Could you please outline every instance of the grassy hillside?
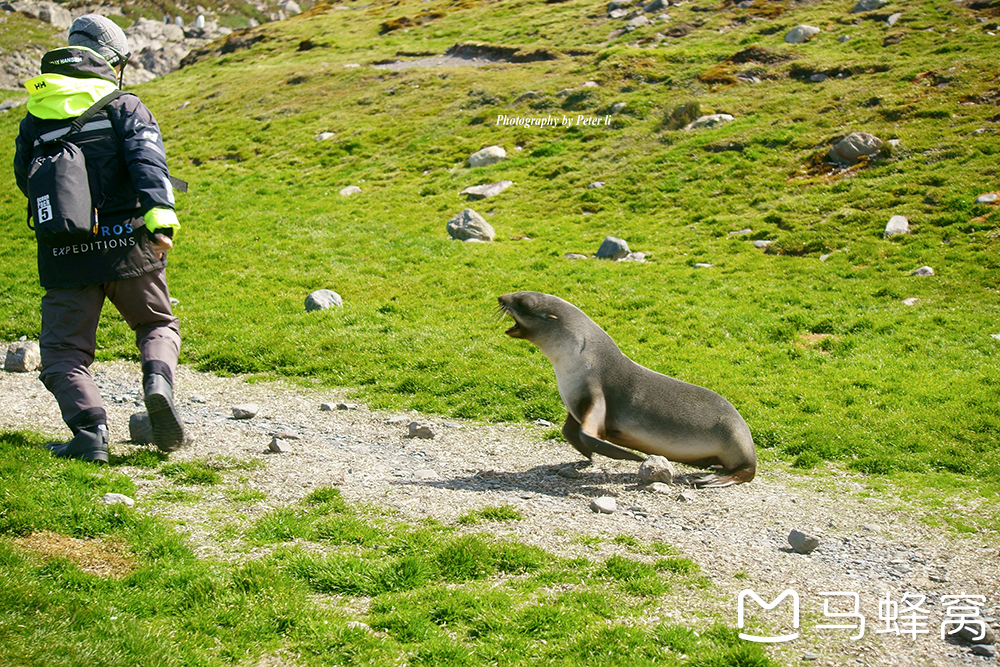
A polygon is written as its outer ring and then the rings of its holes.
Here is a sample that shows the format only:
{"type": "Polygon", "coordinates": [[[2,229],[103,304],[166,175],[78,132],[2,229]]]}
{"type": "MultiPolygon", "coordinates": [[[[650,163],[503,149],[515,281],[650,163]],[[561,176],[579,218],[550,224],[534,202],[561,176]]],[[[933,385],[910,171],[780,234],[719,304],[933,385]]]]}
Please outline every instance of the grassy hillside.
{"type": "MultiPolygon", "coordinates": [[[[999,483],[998,430],[1000,327],[1000,212],[974,201],[979,194],[1000,189],[996,7],[934,2],[892,3],[874,13],[850,14],[854,2],[722,4],[688,3],[665,10],[669,17],[620,36],[600,1],[321,4],[303,15],[239,35],[187,68],[137,89],[162,124],[173,172],[192,184],[177,206],[184,226],[168,271],[184,334],[184,362],[219,372],[296,378],[352,388],[368,403],[488,420],[563,419],[551,365],[532,345],[504,337],[494,297],[520,288],[555,293],[583,308],[639,364],[720,391],[745,415],[764,458],[781,457],[805,469],[831,459],[870,473],[942,471],[999,483]],[[441,53],[460,41],[511,46],[549,59],[477,67],[376,69],[372,63],[441,53]],[[823,161],[832,143],[853,130],[900,142],[875,160],[842,174],[823,161]],[[467,205],[484,215],[498,232],[492,245],[450,241],[444,225],[467,205]],[[569,251],[593,255],[606,235],[621,237],[651,260],[643,264],[563,259],[569,251]],[[736,119],[705,131],[672,130],[674,110],[689,102],[736,119]],[[338,291],[346,304],[335,311],[304,313],[303,298],[320,287],[338,291]],[[505,178],[515,184],[496,198],[467,204],[460,189],[505,178]],[[507,149],[508,159],[488,168],[468,169],[467,155],[494,143],[507,149]],[[570,118],[571,127],[498,126],[497,116],[570,118]],[[892,214],[908,216],[913,233],[886,241],[881,233],[892,214]],[[784,34],[801,23],[823,30],[805,45],[784,44],[784,34]],[[576,117],[608,117],[607,126],[575,125],[576,117]],[[909,275],[923,264],[935,268],[934,278],[909,275]],[[773,240],[768,254],[752,245],[757,239],[773,240]],[[347,185],[359,185],[364,193],[342,198],[347,185]],[[903,14],[891,29],[885,19],[898,10],[903,14]]],[[[37,336],[39,327],[33,239],[23,223],[24,201],[7,172],[0,202],[4,215],[0,261],[0,337],[37,336]]],[[[99,334],[102,358],[135,357],[124,323],[109,311],[99,334]]],[[[13,137],[20,111],[0,116],[0,130],[13,137]]],[[[10,164],[12,141],[1,157],[10,164]]]]}

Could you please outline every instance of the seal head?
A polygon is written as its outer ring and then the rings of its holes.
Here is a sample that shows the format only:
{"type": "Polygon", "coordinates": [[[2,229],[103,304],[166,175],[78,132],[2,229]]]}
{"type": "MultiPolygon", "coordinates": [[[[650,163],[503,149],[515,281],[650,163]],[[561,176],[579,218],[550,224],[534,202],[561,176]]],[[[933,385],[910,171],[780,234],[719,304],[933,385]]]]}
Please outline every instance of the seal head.
{"type": "Polygon", "coordinates": [[[633,450],[693,465],[722,468],[722,473],[706,475],[695,480],[696,486],[721,486],[750,481],[756,472],[756,454],[749,428],[736,409],[721,396],[710,390],[647,369],[625,356],[610,337],[580,309],[557,296],[536,292],[518,292],[498,297],[499,309],[515,321],[505,334],[535,343],[553,365],[561,398],[569,413],[562,431],[568,442],[589,459],[595,452],[613,458],[642,461],[646,458],[633,450]]]}

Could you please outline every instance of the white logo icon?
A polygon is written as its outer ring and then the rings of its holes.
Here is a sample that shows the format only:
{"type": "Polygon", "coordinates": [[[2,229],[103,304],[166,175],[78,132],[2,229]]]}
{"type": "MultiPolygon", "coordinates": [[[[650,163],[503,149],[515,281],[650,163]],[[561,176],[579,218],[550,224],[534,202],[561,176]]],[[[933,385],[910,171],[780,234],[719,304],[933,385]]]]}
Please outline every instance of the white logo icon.
{"type": "MultiPolygon", "coordinates": [[[[767,603],[753,591],[748,588],[740,592],[738,599],[738,626],[741,630],[744,626],[744,603],[747,596],[751,597],[756,603],[766,610],[774,609],[781,601],[790,596],[793,604],[793,628],[799,629],[799,597],[793,589],[786,589],[772,603],[767,603]]],[[[791,641],[799,637],[799,632],[775,637],[763,637],[740,632],[738,636],[742,639],[755,642],[768,643],[777,643],[791,641]]]]}

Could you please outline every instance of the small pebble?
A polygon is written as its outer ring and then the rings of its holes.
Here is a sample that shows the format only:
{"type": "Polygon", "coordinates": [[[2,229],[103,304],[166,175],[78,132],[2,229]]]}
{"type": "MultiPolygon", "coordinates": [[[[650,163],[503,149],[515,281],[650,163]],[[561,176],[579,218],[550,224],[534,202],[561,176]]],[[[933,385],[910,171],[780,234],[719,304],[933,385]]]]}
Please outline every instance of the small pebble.
{"type": "Polygon", "coordinates": [[[122,494],[114,493],[107,493],[102,498],[102,502],[107,505],[123,504],[133,508],[135,501],[131,498],[122,494]]]}
{"type": "Polygon", "coordinates": [[[617,503],[614,497],[605,496],[591,500],[590,509],[596,513],[613,514],[617,509],[617,503]]]}
{"type": "Polygon", "coordinates": [[[232,407],[233,418],[240,420],[253,418],[259,411],[259,407],[255,404],[243,404],[232,407]]]}

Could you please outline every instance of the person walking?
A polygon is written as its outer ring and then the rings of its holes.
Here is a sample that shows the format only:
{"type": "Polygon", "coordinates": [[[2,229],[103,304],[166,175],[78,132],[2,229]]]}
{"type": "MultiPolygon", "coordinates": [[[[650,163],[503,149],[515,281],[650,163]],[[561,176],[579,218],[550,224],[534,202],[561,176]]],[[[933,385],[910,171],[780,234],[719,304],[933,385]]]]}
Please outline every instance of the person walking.
{"type": "MultiPolygon", "coordinates": [[[[74,435],[68,442],[47,445],[55,456],[107,463],[109,454],[107,418],[99,390],[89,370],[96,351],[96,332],[105,299],[110,299],[134,333],[141,358],[144,398],[156,447],[172,452],[185,444],[184,428],[173,403],[173,383],[181,342],[177,318],[172,313],[165,271],[174,233],[180,226],[174,211],[174,195],[159,127],[150,110],[134,94],[123,94],[109,102],[72,135],[72,142],[82,150],[96,219],[89,241],[58,247],[38,243],[39,282],[45,291],[41,301],[41,380],[57,401],[63,419],[74,435]]],[[[30,98],[15,143],[14,173],[18,187],[26,196],[33,153],[44,143],[69,132],[71,122],[108,95],[120,89],[130,55],[125,34],[113,21],[92,13],[73,20],[66,46],[49,51],[41,58],[41,74],[25,82],[30,98]]]]}

